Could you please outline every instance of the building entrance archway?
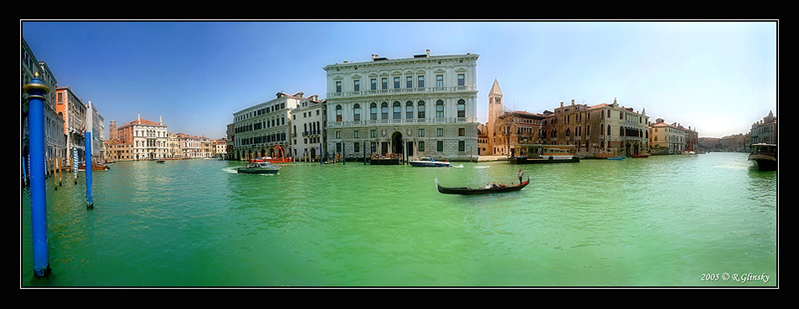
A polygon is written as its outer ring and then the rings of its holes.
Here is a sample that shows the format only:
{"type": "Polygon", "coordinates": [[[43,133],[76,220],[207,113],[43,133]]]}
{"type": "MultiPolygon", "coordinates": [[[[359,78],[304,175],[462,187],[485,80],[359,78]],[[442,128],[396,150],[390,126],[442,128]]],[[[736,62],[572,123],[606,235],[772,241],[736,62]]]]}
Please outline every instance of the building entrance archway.
{"type": "Polygon", "coordinates": [[[403,149],[402,134],[399,132],[394,132],[391,139],[392,143],[392,153],[395,153],[400,154],[404,153],[403,149]]]}

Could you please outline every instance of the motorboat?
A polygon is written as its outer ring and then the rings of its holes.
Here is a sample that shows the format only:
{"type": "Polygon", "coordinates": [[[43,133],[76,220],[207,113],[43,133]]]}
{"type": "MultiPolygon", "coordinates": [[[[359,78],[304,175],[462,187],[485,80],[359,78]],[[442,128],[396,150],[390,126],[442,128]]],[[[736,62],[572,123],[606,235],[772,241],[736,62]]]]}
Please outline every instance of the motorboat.
{"type": "Polygon", "coordinates": [[[615,157],[609,157],[606,159],[611,160],[623,160],[627,158],[626,156],[617,156],[615,157]]]}
{"type": "Polygon", "coordinates": [[[471,195],[489,194],[496,193],[500,193],[518,191],[526,187],[529,183],[529,176],[527,180],[520,184],[511,186],[490,186],[483,188],[457,187],[444,187],[440,185],[438,180],[436,177],[435,181],[438,192],[444,194],[471,195]]]}
{"type": "Polygon", "coordinates": [[[450,162],[446,161],[437,161],[432,157],[423,157],[417,160],[408,161],[409,164],[416,167],[451,167],[451,166],[450,162]]]}
{"type": "Polygon", "coordinates": [[[749,160],[753,161],[759,170],[764,171],[777,170],[777,144],[760,143],[752,145],[752,151],[748,158],[749,160]]]}
{"type": "MultiPolygon", "coordinates": [[[[92,163],[92,171],[98,171],[109,170],[110,168],[109,166],[103,163],[93,162],[92,163]]],[[[84,162],[80,162],[77,168],[78,173],[79,172],[85,172],[86,168],[84,162]]]]}
{"type": "Polygon", "coordinates": [[[277,174],[281,167],[281,166],[272,165],[270,162],[266,162],[262,161],[263,162],[253,162],[248,164],[244,167],[239,167],[237,170],[238,173],[251,174],[277,174]]]}

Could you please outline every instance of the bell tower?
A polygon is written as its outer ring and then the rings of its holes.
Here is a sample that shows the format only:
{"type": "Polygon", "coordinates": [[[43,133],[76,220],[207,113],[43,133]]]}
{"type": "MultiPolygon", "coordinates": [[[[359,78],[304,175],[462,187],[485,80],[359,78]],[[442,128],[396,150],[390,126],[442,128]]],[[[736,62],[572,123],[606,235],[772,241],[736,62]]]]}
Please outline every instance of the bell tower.
{"type": "Polygon", "coordinates": [[[496,77],[488,95],[488,118],[486,127],[487,127],[489,150],[490,154],[496,154],[495,148],[498,143],[497,136],[498,131],[496,127],[498,119],[503,114],[503,95],[497,80],[496,77]]]}

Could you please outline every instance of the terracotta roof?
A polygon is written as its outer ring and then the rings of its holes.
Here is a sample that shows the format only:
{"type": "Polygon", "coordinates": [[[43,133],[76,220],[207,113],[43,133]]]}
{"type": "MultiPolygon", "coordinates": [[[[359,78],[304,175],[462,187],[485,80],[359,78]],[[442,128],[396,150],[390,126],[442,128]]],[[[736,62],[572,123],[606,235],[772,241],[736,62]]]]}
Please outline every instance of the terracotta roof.
{"type": "Polygon", "coordinates": [[[151,121],[144,119],[137,119],[123,125],[122,127],[130,125],[138,124],[149,125],[162,125],[162,124],[151,121]]]}

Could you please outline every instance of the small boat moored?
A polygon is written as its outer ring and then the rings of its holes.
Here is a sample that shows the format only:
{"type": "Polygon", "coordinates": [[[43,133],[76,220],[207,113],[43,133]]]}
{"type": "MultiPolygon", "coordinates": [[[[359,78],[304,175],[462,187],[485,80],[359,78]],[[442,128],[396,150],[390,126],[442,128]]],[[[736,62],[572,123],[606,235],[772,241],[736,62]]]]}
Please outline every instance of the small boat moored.
{"type": "Polygon", "coordinates": [[[769,171],[777,169],[777,144],[758,143],[752,145],[752,153],[748,156],[748,160],[752,160],[759,170],[764,171],[769,171]]]}
{"type": "Polygon", "coordinates": [[[612,157],[606,158],[609,160],[623,160],[627,158],[626,156],[618,156],[616,157],[612,157]]]}
{"type": "Polygon", "coordinates": [[[417,160],[408,161],[409,164],[416,167],[451,167],[451,164],[447,161],[435,161],[433,157],[424,157],[417,160]]]}
{"type": "MultiPolygon", "coordinates": [[[[109,166],[104,163],[92,162],[92,171],[98,171],[109,170],[110,168],[109,166]]],[[[85,172],[85,164],[86,163],[82,162],[78,164],[77,171],[79,172],[85,172]]]]}
{"type": "Polygon", "coordinates": [[[240,167],[237,169],[237,173],[250,174],[277,174],[281,167],[279,166],[273,165],[269,162],[254,162],[248,164],[244,167],[240,167]]]}
{"type": "Polygon", "coordinates": [[[516,186],[490,186],[487,188],[480,188],[458,187],[444,187],[440,185],[438,180],[436,177],[435,181],[438,192],[444,194],[471,195],[498,193],[518,191],[526,187],[529,183],[529,176],[527,180],[516,186]]]}

